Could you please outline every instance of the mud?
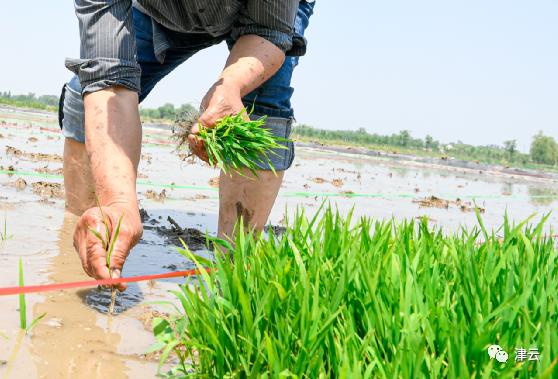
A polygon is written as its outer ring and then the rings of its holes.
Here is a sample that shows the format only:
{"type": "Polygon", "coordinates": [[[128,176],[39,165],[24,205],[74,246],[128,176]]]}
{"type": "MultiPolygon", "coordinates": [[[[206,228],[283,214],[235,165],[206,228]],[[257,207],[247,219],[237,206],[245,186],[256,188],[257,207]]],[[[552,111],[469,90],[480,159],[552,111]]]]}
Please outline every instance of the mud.
{"type": "Polygon", "coordinates": [[[153,229],[157,232],[157,234],[166,238],[167,242],[176,246],[182,246],[182,241],[187,245],[190,250],[200,250],[206,248],[209,244],[209,248],[211,248],[211,242],[207,241],[206,235],[199,230],[194,228],[182,227],[169,215],[166,220],[171,224],[170,228],[163,226],[158,226],[153,229]]]}
{"type": "Polygon", "coordinates": [[[36,168],[34,171],[38,173],[50,175],[54,175],[58,176],[63,175],[63,170],[62,168],[52,169],[47,166],[43,166],[45,167],[36,168]]]}
{"type": "Polygon", "coordinates": [[[145,196],[149,199],[160,202],[164,202],[167,197],[166,189],[163,189],[162,191],[158,193],[152,190],[150,190],[146,191],[145,196]]]}
{"type": "Polygon", "coordinates": [[[208,182],[209,186],[216,188],[220,187],[219,186],[220,178],[218,177],[213,177],[215,178],[211,178],[208,182]]]}
{"type": "Polygon", "coordinates": [[[42,197],[57,198],[64,199],[64,192],[62,184],[58,183],[53,183],[49,182],[40,181],[31,184],[33,193],[42,197]]]}
{"type": "MultiPolygon", "coordinates": [[[[548,178],[488,171],[475,164],[476,170],[382,156],[369,156],[358,151],[317,149],[298,144],[295,161],[287,173],[269,221],[273,233],[279,234],[284,230],[285,214],[291,219],[298,208],[311,216],[324,201],[338,207],[340,213],[345,214],[352,210],[354,219],[365,215],[377,219],[413,219],[426,217],[431,225],[447,232],[477,225],[474,205],[484,209],[483,220],[488,229],[500,227],[506,210],[510,219],[520,221],[536,212],[536,219],[553,210],[547,225],[558,225],[558,181],[548,178]],[[443,207],[429,206],[438,203],[443,207]]],[[[28,336],[19,332],[18,297],[0,297],[0,378],[132,378],[136,379],[153,378],[157,370],[157,355],[144,354],[154,341],[150,328],[152,318],[173,312],[172,308],[159,304],[165,301],[177,302],[170,292],[183,278],[132,284],[117,299],[117,314],[109,317],[106,312],[110,296],[103,290],[89,288],[27,295],[27,306],[30,320],[46,311],[47,315],[28,336]]],[[[27,285],[87,280],[73,246],[73,230],[77,217],[64,212],[60,159],[53,161],[44,161],[37,158],[62,157],[63,142],[54,113],[21,111],[0,107],[0,132],[12,148],[0,150],[0,227],[6,220],[7,233],[11,238],[0,243],[0,287],[17,285],[17,268],[19,257],[23,259],[27,285]]],[[[123,271],[123,277],[190,269],[195,266],[176,251],[181,237],[196,254],[212,257],[206,245],[206,235],[215,236],[217,231],[218,203],[218,188],[207,185],[219,172],[198,161],[183,162],[178,156],[170,131],[158,126],[145,125],[143,155],[139,168],[139,176],[150,180],[139,180],[137,189],[144,229],[142,240],[131,252],[123,271]],[[158,201],[164,189],[165,201],[158,201]]],[[[249,217],[249,210],[237,206],[238,214],[249,217]]]]}
{"type": "Polygon", "coordinates": [[[326,181],[327,183],[327,180],[323,178],[319,177],[315,177],[311,179],[314,183],[321,184],[325,183],[326,181]]]}
{"type": "MultiPolygon", "coordinates": [[[[439,198],[435,196],[431,196],[426,198],[413,200],[413,202],[419,204],[420,207],[431,207],[447,209],[451,206],[449,205],[455,206],[463,212],[474,212],[476,208],[481,213],[485,213],[486,209],[477,205],[476,207],[472,202],[468,201],[464,201],[460,199],[452,200],[447,200],[439,198]]],[[[414,192],[419,192],[416,188],[414,192]]]]}
{"type": "Polygon", "coordinates": [[[344,184],[343,180],[339,178],[336,178],[332,180],[332,182],[333,186],[338,187],[342,187],[344,184]]]}
{"type": "Polygon", "coordinates": [[[248,226],[253,217],[254,213],[254,211],[244,207],[243,203],[239,201],[235,203],[236,209],[237,219],[239,220],[243,220],[244,224],[244,225],[248,226]]]}
{"type": "Polygon", "coordinates": [[[61,155],[54,154],[34,153],[29,153],[13,147],[11,146],[6,146],[6,155],[12,155],[16,157],[25,158],[35,161],[44,161],[59,162],[63,162],[63,159],[61,155]]]}

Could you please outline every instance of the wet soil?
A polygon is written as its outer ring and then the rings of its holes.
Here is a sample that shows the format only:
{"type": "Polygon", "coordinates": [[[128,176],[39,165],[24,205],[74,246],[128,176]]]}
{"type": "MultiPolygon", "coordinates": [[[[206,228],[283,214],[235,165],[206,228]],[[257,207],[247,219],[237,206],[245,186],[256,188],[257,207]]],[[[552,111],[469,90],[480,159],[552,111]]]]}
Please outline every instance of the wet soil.
{"type": "Polygon", "coordinates": [[[32,187],[33,193],[43,197],[56,198],[64,199],[64,192],[62,184],[42,181],[38,182],[32,183],[32,187]]]}
{"type": "Polygon", "coordinates": [[[11,146],[6,146],[6,155],[12,155],[16,157],[25,158],[35,161],[43,161],[60,162],[64,161],[61,155],[54,154],[34,153],[29,153],[13,147],[11,146]]]}

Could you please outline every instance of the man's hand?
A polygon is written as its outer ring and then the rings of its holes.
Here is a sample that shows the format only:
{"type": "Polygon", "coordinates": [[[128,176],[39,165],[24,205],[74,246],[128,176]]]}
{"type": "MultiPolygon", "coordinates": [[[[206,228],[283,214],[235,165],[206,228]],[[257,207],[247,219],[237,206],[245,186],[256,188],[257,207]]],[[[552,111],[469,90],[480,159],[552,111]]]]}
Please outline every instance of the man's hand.
{"type": "MultiPolygon", "coordinates": [[[[138,97],[136,93],[122,87],[112,87],[84,95],[86,146],[95,186],[95,192],[108,220],[110,235],[112,236],[120,218],[123,214],[120,232],[111,260],[111,269],[114,269],[114,276],[118,277],[130,250],[139,240],[142,234],[142,226],[137,205],[136,182],[136,172],[141,152],[141,130],[138,109],[138,97]]],[[[88,275],[97,279],[110,279],[109,270],[106,266],[106,253],[102,243],[88,228],[95,229],[106,239],[101,213],[98,207],[87,210],[78,221],[74,235],[74,244],[79,254],[84,269],[88,275]]],[[[127,287],[122,284],[116,287],[122,291],[127,287]]]]}
{"type": "MultiPolygon", "coordinates": [[[[107,263],[107,252],[104,248],[102,242],[92,233],[90,229],[97,231],[100,235],[106,238],[106,232],[102,214],[99,208],[95,207],[86,211],[79,219],[74,234],[74,246],[78,252],[84,271],[91,277],[98,279],[107,279],[111,277],[107,263]]],[[[138,210],[120,205],[113,205],[102,208],[109,231],[110,236],[113,237],[119,218],[123,215],[120,231],[110,259],[112,274],[112,278],[119,278],[125,261],[130,251],[138,242],[142,236],[143,228],[138,210]]],[[[123,291],[128,287],[124,282],[115,286],[118,290],[123,291]]]]}
{"type": "Polygon", "coordinates": [[[201,159],[207,162],[208,158],[207,153],[204,146],[203,141],[196,136],[199,131],[199,123],[205,127],[210,128],[214,127],[218,120],[227,115],[231,115],[239,113],[244,110],[244,106],[241,100],[240,89],[233,85],[223,83],[222,78],[212,86],[202,101],[201,108],[203,112],[198,121],[192,128],[191,133],[188,138],[190,150],[201,159]]]}
{"type": "MultiPolygon", "coordinates": [[[[272,43],[261,37],[254,35],[244,35],[239,38],[231,50],[224,69],[219,79],[210,89],[201,103],[202,114],[199,121],[204,127],[212,128],[219,119],[227,115],[236,114],[242,111],[244,107],[241,99],[269,79],[282,65],[285,57],[284,53],[272,43]]],[[[198,125],[194,125],[188,138],[191,151],[203,160],[208,161],[207,153],[202,141],[194,135],[199,132],[198,125]]]]}

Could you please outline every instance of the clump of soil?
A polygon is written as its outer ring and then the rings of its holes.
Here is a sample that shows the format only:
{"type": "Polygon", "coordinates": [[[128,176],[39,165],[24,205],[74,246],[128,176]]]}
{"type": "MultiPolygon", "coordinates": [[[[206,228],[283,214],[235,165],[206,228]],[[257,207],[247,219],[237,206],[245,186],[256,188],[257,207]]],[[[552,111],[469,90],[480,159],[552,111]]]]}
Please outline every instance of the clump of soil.
{"type": "Polygon", "coordinates": [[[199,200],[208,199],[209,197],[209,196],[201,194],[197,194],[193,196],[187,199],[191,200],[199,200]]]}
{"type": "Polygon", "coordinates": [[[462,212],[474,212],[475,208],[477,208],[478,209],[480,213],[485,213],[485,208],[473,205],[471,202],[465,202],[458,198],[454,203],[462,212]]]}
{"type": "Polygon", "coordinates": [[[209,180],[208,183],[211,187],[217,188],[219,187],[219,183],[220,181],[219,177],[214,177],[209,180]]]}
{"type": "Polygon", "coordinates": [[[413,200],[413,203],[418,203],[420,207],[431,207],[448,209],[450,205],[454,205],[458,208],[463,212],[472,212],[476,209],[478,209],[480,213],[485,213],[485,208],[473,205],[471,202],[466,202],[458,198],[454,201],[447,200],[439,198],[435,196],[431,196],[423,199],[417,199],[413,200]]]}
{"type": "Polygon", "coordinates": [[[312,178],[311,180],[316,183],[319,184],[326,183],[324,182],[328,181],[320,177],[314,177],[316,178],[312,178]]]}
{"type": "Polygon", "coordinates": [[[152,159],[152,155],[147,153],[143,153],[145,154],[141,154],[141,160],[143,160],[147,161],[148,164],[151,164],[152,159]]]}
{"type": "Polygon", "coordinates": [[[48,168],[48,166],[43,166],[45,167],[37,168],[33,171],[43,174],[52,175],[63,175],[63,168],[53,169],[48,168]]]}
{"type": "Polygon", "coordinates": [[[15,182],[13,183],[15,187],[18,191],[21,191],[25,189],[27,185],[27,182],[22,178],[17,178],[15,182]]]}
{"type": "Polygon", "coordinates": [[[38,138],[34,137],[29,137],[28,140],[28,142],[32,142],[33,143],[38,141],[38,138]]]}
{"type": "Polygon", "coordinates": [[[44,161],[63,162],[62,156],[55,154],[33,153],[27,153],[14,147],[10,146],[6,146],[6,154],[28,159],[35,161],[44,161]]]}
{"type": "Polygon", "coordinates": [[[264,227],[266,228],[265,229],[268,233],[272,233],[276,236],[280,236],[285,233],[287,229],[286,228],[285,226],[273,225],[268,225],[264,227]]]}
{"type": "Polygon", "coordinates": [[[332,180],[332,184],[336,187],[342,187],[344,184],[343,180],[339,178],[336,178],[332,180]]]}
{"type": "MultiPolygon", "coordinates": [[[[167,220],[171,225],[170,229],[163,226],[156,227],[155,229],[157,233],[167,238],[169,242],[182,247],[181,238],[187,246],[192,250],[200,250],[206,248],[206,234],[197,229],[193,228],[182,228],[171,216],[167,216],[167,220]]],[[[211,249],[211,242],[210,247],[211,249]]]]}
{"type": "Polygon", "coordinates": [[[144,223],[150,219],[148,218],[150,218],[148,213],[145,209],[141,208],[139,209],[140,217],[141,220],[143,224],[144,223]]]}
{"type": "Polygon", "coordinates": [[[149,190],[145,192],[145,195],[147,198],[155,201],[164,202],[167,197],[166,189],[164,189],[159,193],[158,193],[152,190],[149,190]]]}
{"type": "Polygon", "coordinates": [[[61,183],[55,183],[39,181],[39,182],[32,183],[32,189],[34,193],[40,196],[54,198],[64,198],[64,191],[61,183]]]}
{"type": "Polygon", "coordinates": [[[435,196],[431,196],[426,198],[413,200],[414,203],[418,203],[420,207],[428,207],[443,208],[448,209],[449,207],[449,201],[444,199],[439,198],[435,196]]]}

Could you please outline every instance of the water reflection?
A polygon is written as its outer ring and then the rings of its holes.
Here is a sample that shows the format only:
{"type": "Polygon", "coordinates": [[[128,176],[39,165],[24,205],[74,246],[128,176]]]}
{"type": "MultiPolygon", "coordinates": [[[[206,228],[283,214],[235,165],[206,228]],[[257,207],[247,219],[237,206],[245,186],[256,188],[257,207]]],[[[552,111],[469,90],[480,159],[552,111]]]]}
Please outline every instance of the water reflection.
{"type": "Polygon", "coordinates": [[[554,202],[558,200],[558,191],[556,188],[546,187],[542,187],[528,186],[528,192],[531,204],[538,206],[549,206],[554,202]]]}
{"type": "MultiPolygon", "coordinates": [[[[113,353],[116,349],[122,337],[118,332],[98,326],[98,317],[105,317],[85,308],[87,305],[79,299],[79,294],[74,291],[70,290],[50,293],[45,296],[45,301],[35,305],[34,314],[48,313],[45,320],[37,325],[33,334],[32,348],[33,355],[40,358],[37,362],[39,376],[49,378],[126,378],[126,366],[123,357],[113,353]]],[[[84,276],[79,259],[73,248],[73,228],[77,217],[66,213],[59,237],[59,254],[52,259],[50,269],[49,282],[63,282],[83,280],[84,276]]]]}

